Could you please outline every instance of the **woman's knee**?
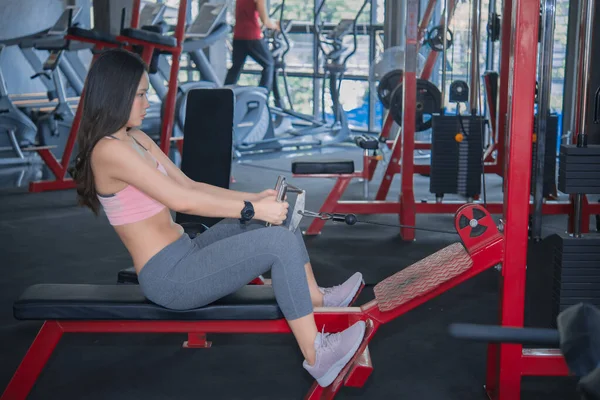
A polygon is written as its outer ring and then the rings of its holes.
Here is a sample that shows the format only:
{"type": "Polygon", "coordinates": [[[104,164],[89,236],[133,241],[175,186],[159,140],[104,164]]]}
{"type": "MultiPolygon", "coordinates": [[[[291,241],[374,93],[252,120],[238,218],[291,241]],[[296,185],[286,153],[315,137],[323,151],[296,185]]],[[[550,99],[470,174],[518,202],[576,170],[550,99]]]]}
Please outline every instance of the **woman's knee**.
{"type": "Polygon", "coordinates": [[[300,245],[297,238],[295,234],[285,227],[276,226],[274,227],[267,228],[262,231],[268,237],[267,239],[271,246],[273,246],[273,250],[278,252],[294,253],[300,250],[300,245]]]}

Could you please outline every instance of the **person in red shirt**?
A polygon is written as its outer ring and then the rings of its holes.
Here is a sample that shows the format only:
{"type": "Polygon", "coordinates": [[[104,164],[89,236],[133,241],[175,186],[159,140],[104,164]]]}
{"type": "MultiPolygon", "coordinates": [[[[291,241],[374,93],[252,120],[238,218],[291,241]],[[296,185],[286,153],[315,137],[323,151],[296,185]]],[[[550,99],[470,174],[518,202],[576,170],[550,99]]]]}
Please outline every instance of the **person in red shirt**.
{"type": "Polygon", "coordinates": [[[262,31],[258,20],[262,21],[265,28],[273,30],[279,30],[279,24],[271,20],[267,11],[266,0],[236,0],[236,8],[235,13],[236,21],[234,29],[232,60],[232,65],[227,74],[225,81],[225,85],[229,85],[236,84],[239,78],[248,55],[253,59],[263,68],[260,81],[258,86],[265,87],[270,92],[272,88],[274,67],[274,61],[267,44],[263,39],[262,31]]]}

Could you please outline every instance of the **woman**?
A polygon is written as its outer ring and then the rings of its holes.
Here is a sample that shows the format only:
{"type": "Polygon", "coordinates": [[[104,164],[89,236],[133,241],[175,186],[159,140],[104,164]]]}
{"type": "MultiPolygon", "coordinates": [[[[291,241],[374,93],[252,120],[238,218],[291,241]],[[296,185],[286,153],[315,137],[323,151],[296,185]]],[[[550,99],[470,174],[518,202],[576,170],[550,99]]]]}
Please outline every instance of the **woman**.
{"type": "Polygon", "coordinates": [[[272,90],[274,67],[274,61],[266,43],[263,39],[262,31],[260,26],[259,19],[267,29],[275,30],[279,30],[279,25],[271,20],[267,11],[266,0],[236,0],[235,14],[236,20],[234,28],[234,32],[232,48],[232,65],[226,76],[224,84],[231,85],[237,83],[245,63],[247,56],[249,56],[257,62],[263,69],[261,75],[259,86],[266,88],[269,94],[272,90]]]}
{"type": "Polygon", "coordinates": [[[188,309],[204,306],[239,289],[261,274],[271,270],[273,288],[278,303],[305,358],[303,366],[323,386],[328,386],[357,351],[364,335],[365,323],[360,322],[338,334],[321,334],[317,330],[313,314],[313,306],[345,307],[350,304],[363,282],[359,272],[338,287],[322,289],[317,286],[301,234],[294,234],[282,226],[265,227],[265,222],[281,226],[287,214],[289,204],[277,202],[274,190],[266,190],[258,194],[237,192],[193,181],[180,171],[149,137],[135,127],[140,126],[149,105],[147,98],[148,80],[145,64],[138,56],[123,50],[110,50],[101,54],[91,67],[86,79],[83,110],[78,137],[79,152],[75,174],[79,202],[98,214],[101,205],[110,222],[132,257],[141,288],[148,299],[161,306],[174,309],[188,309]],[[194,239],[185,234],[183,228],[172,220],[170,211],[225,219],[194,239]]]}

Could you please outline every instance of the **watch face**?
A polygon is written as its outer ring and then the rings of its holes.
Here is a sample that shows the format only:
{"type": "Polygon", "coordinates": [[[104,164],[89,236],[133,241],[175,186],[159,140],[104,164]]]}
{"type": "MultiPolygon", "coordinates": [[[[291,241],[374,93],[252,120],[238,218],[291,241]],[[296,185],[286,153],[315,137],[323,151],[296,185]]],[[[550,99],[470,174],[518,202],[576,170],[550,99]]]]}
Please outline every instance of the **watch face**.
{"type": "Polygon", "coordinates": [[[254,217],[254,211],[251,206],[248,206],[248,205],[243,209],[242,214],[245,219],[250,219],[254,217]]]}

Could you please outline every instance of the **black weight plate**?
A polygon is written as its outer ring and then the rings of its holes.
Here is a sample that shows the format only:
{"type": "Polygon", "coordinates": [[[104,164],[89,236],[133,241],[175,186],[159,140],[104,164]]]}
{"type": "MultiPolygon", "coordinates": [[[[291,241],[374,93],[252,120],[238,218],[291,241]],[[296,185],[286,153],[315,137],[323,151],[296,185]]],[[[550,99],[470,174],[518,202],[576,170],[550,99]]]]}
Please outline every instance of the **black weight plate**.
{"type": "MultiPolygon", "coordinates": [[[[439,52],[443,52],[444,28],[441,24],[432,28],[428,33],[427,42],[433,51],[439,52]]],[[[448,50],[453,44],[453,33],[449,28],[446,32],[446,46],[448,50]]]]}
{"type": "MultiPolygon", "coordinates": [[[[416,84],[417,88],[416,99],[416,120],[415,131],[420,132],[430,129],[432,125],[431,115],[440,112],[441,108],[441,93],[435,84],[423,79],[417,79],[416,84]]],[[[394,120],[398,125],[402,126],[403,110],[403,85],[401,84],[396,89],[392,95],[392,100],[390,106],[390,111],[394,120]]]]}
{"type": "Polygon", "coordinates": [[[382,104],[386,109],[390,108],[392,94],[397,87],[401,85],[403,73],[401,69],[398,69],[387,72],[380,80],[377,90],[378,97],[382,104]]]}

